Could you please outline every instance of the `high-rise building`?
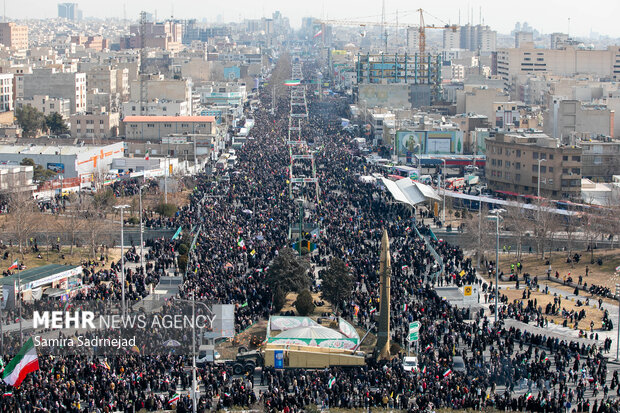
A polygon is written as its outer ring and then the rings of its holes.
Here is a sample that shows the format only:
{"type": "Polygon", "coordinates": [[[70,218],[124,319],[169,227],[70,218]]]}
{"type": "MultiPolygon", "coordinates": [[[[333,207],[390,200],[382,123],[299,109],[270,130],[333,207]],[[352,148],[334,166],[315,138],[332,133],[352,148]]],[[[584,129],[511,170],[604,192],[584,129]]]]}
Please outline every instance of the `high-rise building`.
{"type": "Polygon", "coordinates": [[[518,48],[526,45],[530,43],[533,43],[533,32],[520,31],[519,32],[515,32],[515,48],[518,48]]]}
{"type": "Polygon", "coordinates": [[[58,18],[64,18],[70,20],[81,20],[81,12],[78,7],[78,3],[58,3],[58,18]]]}
{"type": "Polygon", "coordinates": [[[460,48],[472,51],[479,51],[482,53],[490,53],[496,51],[497,32],[489,28],[491,27],[484,25],[472,25],[460,26],[460,48]]]}
{"type": "Polygon", "coordinates": [[[419,51],[419,29],[416,27],[408,27],[407,30],[407,51],[410,53],[414,53],[419,51]]]}
{"type": "Polygon", "coordinates": [[[460,27],[453,31],[450,27],[443,30],[443,41],[442,45],[444,50],[459,49],[461,45],[460,44],[460,38],[461,34],[460,31],[460,27]]]}
{"type": "Polygon", "coordinates": [[[58,73],[54,69],[43,68],[39,69],[35,69],[32,74],[23,74],[23,97],[28,99],[36,95],[47,95],[53,98],[62,98],[71,100],[71,113],[83,112],[86,108],[86,77],[85,73],[58,73]]]}
{"type": "Polygon", "coordinates": [[[28,48],[28,27],[19,25],[13,22],[8,22],[4,23],[0,23],[0,44],[13,49],[18,49],[22,50],[28,48]]]}

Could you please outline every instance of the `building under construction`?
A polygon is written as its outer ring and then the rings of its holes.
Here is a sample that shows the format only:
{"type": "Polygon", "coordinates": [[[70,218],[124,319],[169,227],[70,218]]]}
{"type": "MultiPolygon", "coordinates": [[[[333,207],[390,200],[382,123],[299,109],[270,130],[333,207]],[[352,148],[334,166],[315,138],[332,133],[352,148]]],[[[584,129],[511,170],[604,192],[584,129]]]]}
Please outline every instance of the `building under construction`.
{"type": "MultiPolygon", "coordinates": [[[[420,92],[425,91],[429,94],[430,102],[422,102],[427,105],[440,101],[442,96],[441,79],[441,70],[442,62],[441,55],[423,54],[358,54],[356,58],[355,67],[358,85],[385,84],[408,84],[413,94],[416,89],[420,92]],[[420,88],[414,85],[421,85],[420,88]]],[[[413,105],[416,103],[410,100],[413,105]]]]}

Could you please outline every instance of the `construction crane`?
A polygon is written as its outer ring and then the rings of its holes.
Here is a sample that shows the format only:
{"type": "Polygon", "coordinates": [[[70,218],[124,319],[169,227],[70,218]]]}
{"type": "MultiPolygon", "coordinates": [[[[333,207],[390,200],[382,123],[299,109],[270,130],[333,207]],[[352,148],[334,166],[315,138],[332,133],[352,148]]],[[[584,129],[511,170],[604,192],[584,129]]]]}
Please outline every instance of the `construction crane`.
{"type": "Polygon", "coordinates": [[[146,43],[146,29],[147,23],[146,12],[142,11],[140,14],[139,30],[140,42],[140,62],[139,71],[140,93],[140,115],[145,115],[148,104],[148,94],[147,83],[148,75],[146,72],[146,67],[147,51],[145,41],[146,43]]]}
{"type": "MultiPolygon", "coordinates": [[[[415,28],[417,27],[419,35],[419,54],[424,56],[426,47],[426,29],[451,29],[454,33],[458,29],[458,25],[452,25],[445,23],[444,26],[430,25],[425,24],[424,17],[424,13],[428,14],[422,9],[418,9],[415,11],[419,13],[420,20],[418,25],[403,23],[392,23],[383,21],[379,22],[356,21],[348,20],[341,20],[327,19],[315,20],[315,23],[321,24],[322,33],[325,33],[325,25],[344,26],[359,26],[363,27],[372,26],[379,26],[384,29],[387,27],[400,27],[415,28]]],[[[436,17],[432,16],[438,20],[436,17]]]]}

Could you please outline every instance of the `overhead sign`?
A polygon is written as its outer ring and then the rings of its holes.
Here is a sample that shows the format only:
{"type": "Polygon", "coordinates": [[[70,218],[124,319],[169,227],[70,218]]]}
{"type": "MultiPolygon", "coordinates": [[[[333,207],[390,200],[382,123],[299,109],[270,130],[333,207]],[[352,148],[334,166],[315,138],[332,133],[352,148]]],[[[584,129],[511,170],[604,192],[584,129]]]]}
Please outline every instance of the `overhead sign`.
{"type": "Polygon", "coordinates": [[[417,332],[410,332],[408,336],[407,341],[412,342],[418,341],[419,339],[419,332],[415,331],[417,332]]]}
{"type": "Polygon", "coordinates": [[[419,331],[420,325],[421,324],[417,321],[413,322],[412,321],[409,325],[409,330],[410,332],[415,331],[419,331]]]}

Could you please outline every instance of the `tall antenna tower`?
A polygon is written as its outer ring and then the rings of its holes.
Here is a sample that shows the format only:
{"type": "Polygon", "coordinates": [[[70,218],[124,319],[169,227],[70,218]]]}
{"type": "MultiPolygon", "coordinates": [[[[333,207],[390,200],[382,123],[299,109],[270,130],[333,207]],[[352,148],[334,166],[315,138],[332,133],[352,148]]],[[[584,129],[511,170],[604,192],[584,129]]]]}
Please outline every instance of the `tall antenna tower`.
{"type": "Polygon", "coordinates": [[[147,25],[146,12],[142,11],[140,14],[140,24],[139,28],[140,36],[140,64],[139,68],[140,90],[140,115],[144,115],[146,111],[146,107],[148,104],[147,78],[146,67],[147,52],[146,47],[146,27],[147,25]]]}

